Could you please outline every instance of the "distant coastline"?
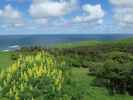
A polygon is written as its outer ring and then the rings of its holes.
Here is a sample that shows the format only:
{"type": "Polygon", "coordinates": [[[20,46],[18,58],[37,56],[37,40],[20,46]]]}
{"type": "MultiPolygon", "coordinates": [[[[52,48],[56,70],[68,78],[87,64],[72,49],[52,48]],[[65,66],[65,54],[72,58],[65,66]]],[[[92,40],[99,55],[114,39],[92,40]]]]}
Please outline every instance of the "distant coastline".
{"type": "Polygon", "coordinates": [[[51,35],[53,34],[45,35],[37,35],[33,34],[35,35],[1,35],[0,38],[0,51],[6,51],[18,49],[21,47],[25,47],[38,46],[47,47],[53,45],[64,43],[72,43],[84,41],[96,40],[100,41],[104,41],[117,40],[129,38],[133,37],[133,34],[88,34],[90,35],[86,34],[68,34],[60,35],[62,34],[57,34],[51,35]]]}

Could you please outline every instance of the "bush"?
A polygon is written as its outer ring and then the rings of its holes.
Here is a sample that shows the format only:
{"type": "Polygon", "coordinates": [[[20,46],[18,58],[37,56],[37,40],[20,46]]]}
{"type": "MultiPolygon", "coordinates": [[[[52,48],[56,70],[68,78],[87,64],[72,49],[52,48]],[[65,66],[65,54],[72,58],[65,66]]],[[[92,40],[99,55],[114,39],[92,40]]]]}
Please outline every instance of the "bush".
{"type": "Polygon", "coordinates": [[[124,94],[127,93],[131,95],[133,95],[132,92],[133,94],[133,84],[132,86],[133,78],[133,64],[132,62],[128,63],[121,64],[121,63],[115,61],[109,60],[111,61],[106,61],[102,67],[96,71],[96,76],[98,81],[99,79],[101,82],[101,78],[103,82],[107,84],[105,85],[109,88],[107,89],[110,89],[113,94],[116,93],[124,94]]]}
{"type": "Polygon", "coordinates": [[[113,52],[107,53],[105,57],[111,60],[116,61],[122,64],[123,63],[125,63],[133,61],[133,57],[132,54],[124,52],[117,52],[119,51],[115,52],[117,51],[113,52]]]}
{"type": "Polygon", "coordinates": [[[102,69],[101,69],[103,65],[103,63],[99,62],[90,62],[92,61],[88,62],[89,74],[90,75],[97,75],[97,74],[100,70],[100,73],[102,69]]]}
{"type": "Polygon", "coordinates": [[[40,52],[35,55],[23,56],[21,55],[15,63],[11,66],[6,69],[1,71],[0,74],[0,97],[2,98],[6,98],[10,100],[17,100],[21,99],[22,100],[26,99],[27,100],[40,99],[44,100],[45,99],[52,100],[56,99],[59,100],[60,98],[60,96],[59,95],[62,88],[62,85],[64,80],[63,71],[61,68],[63,64],[57,63],[53,57],[47,53],[43,52],[40,52]]]}
{"type": "Polygon", "coordinates": [[[12,53],[11,58],[11,60],[17,60],[19,58],[19,54],[16,52],[14,53],[12,53]]]}

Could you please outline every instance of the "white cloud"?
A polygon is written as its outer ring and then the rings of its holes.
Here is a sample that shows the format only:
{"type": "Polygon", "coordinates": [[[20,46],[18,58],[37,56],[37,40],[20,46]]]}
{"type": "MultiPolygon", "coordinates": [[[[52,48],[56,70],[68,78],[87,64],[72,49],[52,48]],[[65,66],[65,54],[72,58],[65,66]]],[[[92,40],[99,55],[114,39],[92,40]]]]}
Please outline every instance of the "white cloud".
{"type": "Polygon", "coordinates": [[[103,19],[101,19],[97,21],[98,24],[102,24],[103,23],[103,19]]]}
{"type": "Polygon", "coordinates": [[[76,2],[76,0],[33,0],[33,1],[30,7],[29,12],[31,16],[37,18],[52,17],[57,17],[66,15],[68,13],[73,9],[74,9],[74,6],[76,2]]]}
{"type": "Polygon", "coordinates": [[[40,19],[35,19],[34,21],[35,23],[40,25],[44,25],[48,23],[48,20],[44,18],[40,19]]]}
{"type": "Polygon", "coordinates": [[[5,24],[5,26],[22,26],[23,24],[22,17],[19,11],[15,10],[11,5],[7,5],[3,8],[5,9],[0,9],[0,23],[5,24]]]}
{"type": "Polygon", "coordinates": [[[6,5],[8,6],[4,6],[6,7],[2,10],[0,10],[0,16],[12,19],[17,19],[21,17],[19,16],[21,16],[19,12],[12,7],[11,5],[6,5]]]}
{"type": "Polygon", "coordinates": [[[118,23],[129,24],[133,24],[133,8],[117,8],[115,9],[114,18],[118,21],[120,22],[118,23]]]}
{"type": "Polygon", "coordinates": [[[133,6],[133,0],[110,0],[111,3],[116,6],[123,6],[126,7],[124,6],[130,7],[128,6],[133,6]]]}
{"type": "Polygon", "coordinates": [[[84,4],[82,8],[85,14],[86,15],[80,16],[76,16],[74,20],[76,22],[96,22],[101,23],[104,21],[102,20],[105,15],[105,11],[102,9],[101,5],[97,4],[98,5],[94,5],[86,4],[85,6],[84,4]]]}
{"type": "Polygon", "coordinates": [[[93,5],[87,4],[83,6],[83,10],[87,12],[89,15],[100,18],[104,16],[104,12],[100,4],[96,5],[93,5]]]}
{"type": "Polygon", "coordinates": [[[133,0],[110,0],[111,4],[114,5],[114,10],[113,8],[114,16],[113,14],[114,19],[119,23],[117,24],[124,26],[133,27],[133,18],[132,20],[133,16],[133,0]]]}

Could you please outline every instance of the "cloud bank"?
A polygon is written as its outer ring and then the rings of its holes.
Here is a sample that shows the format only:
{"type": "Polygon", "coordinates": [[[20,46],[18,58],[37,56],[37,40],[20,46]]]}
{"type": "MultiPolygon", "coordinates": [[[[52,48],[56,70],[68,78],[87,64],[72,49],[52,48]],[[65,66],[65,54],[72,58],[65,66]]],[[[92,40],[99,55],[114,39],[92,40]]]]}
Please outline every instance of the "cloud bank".
{"type": "Polygon", "coordinates": [[[114,14],[113,18],[114,16],[114,18],[118,23],[119,24],[123,26],[132,27],[133,27],[133,18],[132,20],[133,16],[133,0],[110,0],[111,4],[115,7],[113,10],[114,14]]]}
{"type": "Polygon", "coordinates": [[[37,18],[52,17],[58,17],[63,16],[67,14],[73,10],[75,8],[76,2],[75,0],[62,0],[58,1],[48,0],[33,0],[33,2],[30,7],[29,12],[31,16],[37,18]]]}
{"type": "Polygon", "coordinates": [[[4,25],[11,26],[21,26],[23,23],[21,13],[13,8],[12,6],[8,4],[9,5],[7,5],[2,9],[0,9],[0,23],[4,25]]]}
{"type": "Polygon", "coordinates": [[[103,17],[105,16],[105,12],[102,8],[101,5],[97,4],[98,5],[93,5],[87,4],[82,6],[82,10],[84,11],[85,15],[81,16],[76,16],[74,20],[76,22],[95,22],[95,21],[99,23],[102,23],[103,17]]]}
{"type": "Polygon", "coordinates": [[[6,1],[5,5],[4,3],[0,9],[0,28],[9,29],[9,27],[15,30],[17,30],[21,29],[21,31],[25,31],[30,30],[30,32],[37,31],[35,32],[41,31],[46,33],[50,31],[51,33],[54,32],[72,32],[72,33],[80,31],[85,33],[86,30],[87,34],[89,32],[93,32],[93,30],[96,30],[99,34],[99,30],[101,32],[110,32],[114,33],[127,32],[132,32],[133,26],[133,19],[132,21],[133,15],[133,0],[108,0],[108,5],[112,7],[107,7],[106,5],[107,3],[102,0],[98,0],[100,1],[94,0],[94,4],[89,1],[91,0],[38,0],[5,0],[6,1]]]}

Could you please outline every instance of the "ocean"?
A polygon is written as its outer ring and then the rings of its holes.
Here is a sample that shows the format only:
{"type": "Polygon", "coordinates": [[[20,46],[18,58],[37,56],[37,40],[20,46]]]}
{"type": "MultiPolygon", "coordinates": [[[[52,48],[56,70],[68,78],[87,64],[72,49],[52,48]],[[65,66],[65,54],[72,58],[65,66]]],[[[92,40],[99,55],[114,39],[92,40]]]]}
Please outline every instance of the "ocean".
{"type": "Polygon", "coordinates": [[[70,43],[83,41],[90,40],[98,40],[102,41],[105,40],[103,41],[113,40],[117,40],[126,38],[133,37],[133,34],[94,34],[88,35],[82,34],[78,35],[74,34],[68,35],[62,35],[56,34],[58,35],[0,35],[0,51],[6,51],[11,50],[22,47],[23,47],[40,46],[45,47],[56,44],[63,43],[70,43]]]}

